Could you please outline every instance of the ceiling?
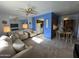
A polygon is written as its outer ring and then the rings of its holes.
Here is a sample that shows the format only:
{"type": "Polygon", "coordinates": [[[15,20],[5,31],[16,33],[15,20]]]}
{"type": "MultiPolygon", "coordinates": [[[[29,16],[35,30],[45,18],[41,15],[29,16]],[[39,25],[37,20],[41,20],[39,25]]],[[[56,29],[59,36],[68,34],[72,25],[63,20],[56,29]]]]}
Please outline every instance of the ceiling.
{"type": "Polygon", "coordinates": [[[78,13],[79,11],[79,2],[78,1],[74,2],[76,1],[29,1],[31,2],[27,1],[2,1],[4,2],[0,1],[0,17],[3,18],[8,18],[10,16],[16,16],[23,17],[24,15],[25,14],[19,11],[17,11],[17,9],[22,8],[29,7],[26,5],[30,5],[36,8],[36,10],[38,13],[39,14],[53,11],[54,12],[60,15],[64,15],[69,14],[78,13]]]}

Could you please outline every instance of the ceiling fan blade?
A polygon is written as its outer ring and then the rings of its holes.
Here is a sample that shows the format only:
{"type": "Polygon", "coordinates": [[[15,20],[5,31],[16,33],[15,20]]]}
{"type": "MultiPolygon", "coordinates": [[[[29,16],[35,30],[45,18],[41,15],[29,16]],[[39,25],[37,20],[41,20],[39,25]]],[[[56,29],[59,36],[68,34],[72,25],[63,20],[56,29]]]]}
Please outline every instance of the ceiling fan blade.
{"type": "Polygon", "coordinates": [[[37,9],[33,6],[29,5],[28,6],[27,8],[19,8],[18,12],[19,11],[24,12],[25,16],[27,16],[27,17],[31,15],[37,14],[37,11],[34,9],[37,9]]]}
{"type": "Polygon", "coordinates": [[[26,12],[25,11],[24,9],[18,9],[16,11],[26,12]]]}
{"type": "Polygon", "coordinates": [[[37,14],[37,11],[35,10],[33,10],[32,13],[37,14]]]}

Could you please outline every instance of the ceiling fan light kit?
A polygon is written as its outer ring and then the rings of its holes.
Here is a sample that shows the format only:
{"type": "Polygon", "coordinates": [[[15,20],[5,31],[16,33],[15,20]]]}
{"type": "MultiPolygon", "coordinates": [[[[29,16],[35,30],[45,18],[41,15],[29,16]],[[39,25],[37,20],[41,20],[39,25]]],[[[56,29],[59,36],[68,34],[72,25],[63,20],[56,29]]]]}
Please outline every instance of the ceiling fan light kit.
{"type": "Polygon", "coordinates": [[[29,7],[27,8],[21,8],[18,10],[24,13],[25,13],[25,17],[27,18],[29,16],[36,14],[38,12],[34,9],[36,8],[29,7]]]}

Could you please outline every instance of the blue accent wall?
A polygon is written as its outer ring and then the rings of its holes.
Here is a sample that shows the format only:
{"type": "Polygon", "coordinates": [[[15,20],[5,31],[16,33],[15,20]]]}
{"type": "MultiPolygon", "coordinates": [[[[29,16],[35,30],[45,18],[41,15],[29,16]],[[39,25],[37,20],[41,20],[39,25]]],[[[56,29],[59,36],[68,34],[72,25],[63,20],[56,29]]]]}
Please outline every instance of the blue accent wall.
{"type": "Polygon", "coordinates": [[[53,32],[52,27],[53,29],[52,25],[53,27],[52,23],[52,19],[53,21],[52,16],[54,16],[54,13],[50,12],[51,13],[48,13],[41,15],[33,17],[32,22],[32,27],[34,28],[32,28],[35,32],[36,30],[36,20],[40,19],[38,18],[43,18],[44,20],[44,37],[50,39],[54,38],[53,37],[53,33],[52,35],[53,32]],[[46,23],[47,25],[46,20],[48,20],[48,27],[47,27],[46,23]]]}
{"type": "Polygon", "coordinates": [[[52,31],[51,27],[52,29],[51,25],[52,21],[52,13],[47,13],[49,14],[45,14],[44,17],[44,36],[49,39],[53,38],[52,37],[52,34],[51,29],[52,31]],[[48,27],[46,27],[46,20],[48,20],[48,27]]]}
{"type": "Polygon", "coordinates": [[[35,32],[36,30],[36,17],[33,17],[32,20],[32,28],[35,32]]]}
{"type": "Polygon", "coordinates": [[[40,18],[44,18],[44,35],[45,37],[50,39],[51,37],[51,13],[46,13],[48,14],[45,14],[33,17],[32,21],[33,20],[32,24],[33,26],[32,27],[34,28],[32,28],[35,32],[36,30],[36,20],[38,20],[40,18]],[[48,28],[46,28],[46,19],[48,19],[48,28]]]}

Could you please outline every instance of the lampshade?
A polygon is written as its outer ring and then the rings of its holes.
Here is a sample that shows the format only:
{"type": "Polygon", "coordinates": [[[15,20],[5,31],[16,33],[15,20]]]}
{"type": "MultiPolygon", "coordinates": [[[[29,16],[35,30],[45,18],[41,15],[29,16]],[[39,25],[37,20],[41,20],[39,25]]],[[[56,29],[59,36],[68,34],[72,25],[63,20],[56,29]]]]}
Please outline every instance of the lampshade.
{"type": "Polygon", "coordinates": [[[3,31],[7,33],[7,32],[11,32],[10,26],[7,25],[3,27],[3,31]]]}
{"type": "Polygon", "coordinates": [[[65,21],[70,19],[70,17],[68,16],[63,16],[64,20],[65,21]]]}
{"type": "Polygon", "coordinates": [[[27,29],[28,28],[28,24],[23,24],[22,27],[23,29],[27,29]]]}
{"type": "Polygon", "coordinates": [[[57,26],[53,24],[53,30],[56,30],[57,28],[57,26]]]}

